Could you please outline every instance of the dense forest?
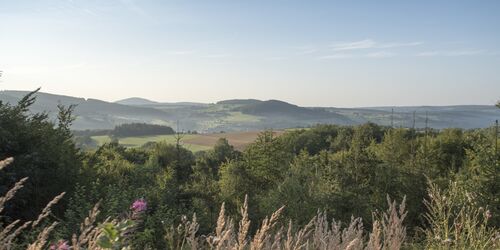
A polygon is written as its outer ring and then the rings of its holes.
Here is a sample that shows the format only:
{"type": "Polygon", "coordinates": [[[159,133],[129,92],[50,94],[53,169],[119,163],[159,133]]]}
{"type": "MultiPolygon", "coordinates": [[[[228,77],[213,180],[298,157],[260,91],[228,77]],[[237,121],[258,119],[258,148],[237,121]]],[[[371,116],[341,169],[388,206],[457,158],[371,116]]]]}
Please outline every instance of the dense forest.
{"type": "MultiPolygon", "coordinates": [[[[176,144],[156,143],[145,148],[126,148],[115,143],[108,143],[92,151],[82,151],[76,148],[71,131],[72,109],[60,106],[57,124],[51,122],[47,115],[26,112],[36,100],[32,92],[15,105],[0,103],[0,159],[8,159],[0,164],[0,203],[0,249],[75,249],[194,249],[198,248],[267,249],[498,249],[500,238],[500,155],[498,151],[498,125],[490,128],[466,130],[452,128],[439,130],[385,127],[370,123],[357,126],[319,125],[306,129],[292,130],[275,137],[271,131],[262,132],[258,139],[242,152],[236,150],[224,139],[220,139],[213,149],[194,154],[182,146],[182,140],[176,144]]],[[[119,129],[136,131],[134,126],[119,129]]]]}
{"type": "Polygon", "coordinates": [[[83,136],[106,135],[119,138],[120,137],[138,136],[157,135],[168,135],[176,133],[171,127],[161,125],[141,123],[130,123],[126,124],[122,124],[117,126],[111,130],[93,130],[73,131],[74,136],[83,136]]]}

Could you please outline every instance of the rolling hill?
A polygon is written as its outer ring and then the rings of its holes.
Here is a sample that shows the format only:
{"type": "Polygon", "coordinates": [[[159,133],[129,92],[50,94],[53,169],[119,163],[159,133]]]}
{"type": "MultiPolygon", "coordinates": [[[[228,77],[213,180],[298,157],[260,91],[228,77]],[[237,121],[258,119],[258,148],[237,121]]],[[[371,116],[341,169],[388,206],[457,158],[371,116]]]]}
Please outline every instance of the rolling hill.
{"type": "MultiPolygon", "coordinates": [[[[166,125],[182,131],[195,131],[206,133],[225,131],[253,131],[265,129],[280,129],[298,127],[306,127],[320,123],[330,123],[344,125],[357,124],[372,122],[384,125],[391,125],[405,127],[424,127],[427,119],[427,126],[440,129],[448,127],[471,128],[481,128],[491,126],[495,120],[500,118],[500,110],[494,106],[476,105],[446,106],[389,107],[344,108],[322,107],[304,107],[277,100],[235,99],[209,104],[189,102],[175,103],[163,103],[135,97],[113,102],[44,93],[39,92],[37,96],[37,100],[31,108],[31,112],[47,112],[52,119],[56,118],[58,104],[68,105],[76,104],[75,114],[77,118],[73,125],[73,130],[98,129],[111,129],[120,124],[131,123],[146,123],[162,125],[166,125]]],[[[29,91],[0,91],[0,101],[15,104],[29,91]]]]}
{"type": "Polygon", "coordinates": [[[114,102],[115,103],[119,104],[136,106],[149,105],[154,105],[159,103],[154,101],[153,101],[143,98],[135,97],[131,97],[133,98],[128,98],[114,102]]]}
{"type": "MultiPolygon", "coordinates": [[[[168,117],[167,113],[158,109],[125,105],[107,102],[95,99],[88,99],[44,93],[36,93],[37,98],[36,102],[32,105],[30,111],[35,112],[47,112],[52,119],[55,119],[57,114],[57,104],[68,106],[73,104],[77,106],[74,113],[76,117],[73,127],[74,130],[95,129],[109,129],[119,124],[135,122],[140,122],[166,124],[168,117]]],[[[0,91],[0,100],[11,104],[16,103],[29,92],[23,91],[0,91]]]]}

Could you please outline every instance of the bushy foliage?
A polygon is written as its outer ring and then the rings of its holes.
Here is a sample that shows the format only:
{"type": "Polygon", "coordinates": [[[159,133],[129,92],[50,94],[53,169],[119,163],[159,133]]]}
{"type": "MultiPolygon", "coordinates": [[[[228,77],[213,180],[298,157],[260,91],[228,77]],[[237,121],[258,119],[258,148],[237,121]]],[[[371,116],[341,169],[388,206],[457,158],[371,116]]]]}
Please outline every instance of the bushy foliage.
{"type": "MultiPolygon", "coordinates": [[[[0,158],[15,157],[16,161],[0,177],[0,192],[5,192],[18,180],[25,177],[29,178],[24,187],[17,195],[18,199],[10,203],[5,209],[11,216],[10,220],[21,219],[32,220],[53,197],[63,192],[72,193],[81,167],[81,155],[75,147],[71,138],[70,127],[72,119],[71,114],[73,107],[68,108],[60,107],[59,118],[57,124],[50,122],[46,114],[30,114],[27,109],[35,100],[36,91],[24,97],[17,105],[12,106],[8,104],[0,103],[0,158]]],[[[63,199],[61,209],[56,212],[58,216],[62,215],[66,200],[63,199]]]]}

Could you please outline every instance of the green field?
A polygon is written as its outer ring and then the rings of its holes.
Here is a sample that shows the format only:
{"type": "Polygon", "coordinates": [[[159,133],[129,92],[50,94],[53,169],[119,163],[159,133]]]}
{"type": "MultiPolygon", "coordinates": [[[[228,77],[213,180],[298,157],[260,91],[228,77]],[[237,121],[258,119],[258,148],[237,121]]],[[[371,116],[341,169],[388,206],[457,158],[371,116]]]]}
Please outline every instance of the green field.
{"type": "Polygon", "coordinates": [[[238,123],[243,123],[247,122],[254,123],[261,121],[262,118],[261,117],[252,115],[244,114],[240,112],[228,112],[229,116],[225,117],[223,120],[227,122],[238,123]]]}
{"type": "MultiPolygon", "coordinates": [[[[158,135],[154,136],[129,137],[119,138],[118,140],[120,145],[128,147],[140,147],[148,142],[165,142],[174,144],[176,141],[175,135],[158,135]]],[[[182,142],[182,141],[199,137],[199,135],[186,134],[182,136],[181,144],[186,148],[194,152],[208,150],[212,147],[209,146],[186,143],[182,142]]],[[[112,139],[108,136],[93,136],[92,139],[96,141],[100,145],[111,142],[112,139]]]]}

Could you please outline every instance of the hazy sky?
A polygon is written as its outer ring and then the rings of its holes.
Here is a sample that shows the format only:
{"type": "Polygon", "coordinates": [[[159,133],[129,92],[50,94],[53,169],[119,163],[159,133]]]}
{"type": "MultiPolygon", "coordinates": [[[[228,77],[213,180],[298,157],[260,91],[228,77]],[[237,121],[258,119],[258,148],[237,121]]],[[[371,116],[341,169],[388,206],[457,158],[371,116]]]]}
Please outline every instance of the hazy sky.
{"type": "Polygon", "coordinates": [[[491,104],[500,98],[500,1],[457,1],[356,1],[226,0],[173,1],[125,0],[11,0],[0,0],[0,70],[4,71],[0,83],[0,89],[14,89],[31,90],[41,86],[43,92],[47,92],[113,101],[122,98],[137,96],[165,102],[184,101],[214,102],[223,99],[242,98],[279,99],[307,106],[445,105],[450,104],[491,104]]]}

